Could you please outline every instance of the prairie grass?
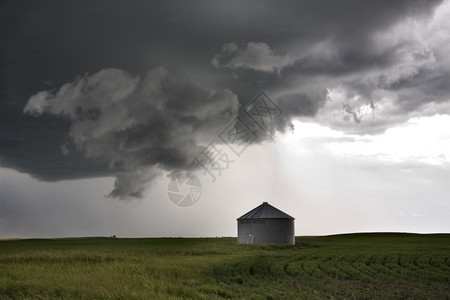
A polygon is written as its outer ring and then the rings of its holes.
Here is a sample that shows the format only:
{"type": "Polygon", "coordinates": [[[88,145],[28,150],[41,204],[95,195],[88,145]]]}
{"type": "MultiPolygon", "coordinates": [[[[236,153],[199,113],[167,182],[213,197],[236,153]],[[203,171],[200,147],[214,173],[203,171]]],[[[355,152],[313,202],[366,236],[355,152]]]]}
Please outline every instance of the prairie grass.
{"type": "Polygon", "coordinates": [[[258,245],[238,245],[235,238],[178,238],[138,239],[84,238],[9,240],[0,240],[0,299],[219,299],[223,298],[256,299],[450,299],[450,234],[425,235],[389,233],[339,235],[320,237],[296,237],[296,246],[258,245]]]}

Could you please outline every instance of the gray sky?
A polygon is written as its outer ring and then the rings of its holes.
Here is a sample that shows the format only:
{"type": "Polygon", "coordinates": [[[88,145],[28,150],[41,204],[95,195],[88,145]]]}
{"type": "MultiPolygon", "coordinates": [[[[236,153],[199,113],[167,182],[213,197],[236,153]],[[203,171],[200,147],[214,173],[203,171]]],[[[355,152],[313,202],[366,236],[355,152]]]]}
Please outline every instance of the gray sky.
{"type": "MultiPolygon", "coordinates": [[[[125,4],[120,1],[77,1],[62,3],[55,1],[4,1],[0,6],[0,124],[0,238],[103,235],[138,236],[230,236],[236,234],[236,218],[265,201],[296,217],[296,235],[365,231],[449,232],[450,201],[450,86],[450,5],[449,1],[344,1],[286,1],[281,5],[274,1],[138,1],[125,4]],[[167,193],[168,184],[176,173],[191,171],[201,182],[201,196],[193,206],[180,207],[171,202],[167,193]],[[227,167],[219,173],[213,164],[206,165],[212,173],[206,175],[202,168],[193,166],[211,142],[221,151],[221,165],[227,157],[227,167]],[[262,90],[266,91],[273,113],[263,124],[257,112],[260,98],[253,98],[262,90]],[[223,139],[230,130],[242,130],[249,134],[244,142],[223,139]]],[[[189,190],[183,184],[181,194],[189,190]]]]}

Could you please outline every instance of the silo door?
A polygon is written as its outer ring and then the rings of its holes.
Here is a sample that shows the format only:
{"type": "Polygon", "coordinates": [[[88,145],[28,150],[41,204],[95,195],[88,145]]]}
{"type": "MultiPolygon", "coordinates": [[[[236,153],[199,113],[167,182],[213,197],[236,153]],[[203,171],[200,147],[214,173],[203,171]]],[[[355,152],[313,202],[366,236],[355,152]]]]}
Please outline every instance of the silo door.
{"type": "Polygon", "coordinates": [[[247,243],[250,244],[254,244],[255,242],[255,238],[254,234],[252,234],[250,233],[248,237],[247,243]]]}

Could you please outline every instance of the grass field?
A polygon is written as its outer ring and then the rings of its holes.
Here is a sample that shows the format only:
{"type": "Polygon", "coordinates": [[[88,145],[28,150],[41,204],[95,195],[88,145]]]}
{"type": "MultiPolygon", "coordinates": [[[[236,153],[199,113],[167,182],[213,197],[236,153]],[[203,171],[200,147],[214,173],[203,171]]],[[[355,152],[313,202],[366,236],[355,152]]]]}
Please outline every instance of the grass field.
{"type": "Polygon", "coordinates": [[[425,235],[390,233],[340,235],[320,237],[296,237],[296,246],[252,245],[236,245],[236,238],[168,239],[132,239],[90,238],[0,240],[0,299],[213,299],[227,298],[250,299],[450,299],[450,234],[425,235]]]}

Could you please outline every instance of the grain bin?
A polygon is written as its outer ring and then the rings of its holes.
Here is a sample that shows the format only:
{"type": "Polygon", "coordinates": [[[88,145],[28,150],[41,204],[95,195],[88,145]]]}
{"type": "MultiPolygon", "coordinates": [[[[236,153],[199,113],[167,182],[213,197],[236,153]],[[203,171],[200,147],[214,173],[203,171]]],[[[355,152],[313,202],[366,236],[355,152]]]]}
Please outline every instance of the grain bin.
{"type": "Polygon", "coordinates": [[[265,202],[262,203],[262,204],[237,219],[238,227],[238,243],[243,244],[295,244],[294,218],[265,202]]]}

